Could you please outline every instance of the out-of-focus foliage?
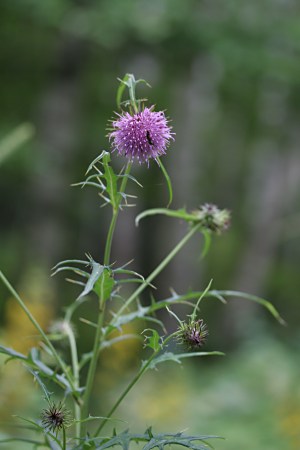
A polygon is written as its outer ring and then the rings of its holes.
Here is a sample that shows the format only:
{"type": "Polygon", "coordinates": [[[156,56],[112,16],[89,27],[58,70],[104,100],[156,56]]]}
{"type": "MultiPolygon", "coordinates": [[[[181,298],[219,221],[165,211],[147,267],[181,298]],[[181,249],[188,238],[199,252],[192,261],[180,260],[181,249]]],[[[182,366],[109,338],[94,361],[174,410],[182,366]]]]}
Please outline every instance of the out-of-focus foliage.
{"type": "Polygon", "coordinates": [[[145,419],[159,429],[162,423],[173,429],[185,423],[189,428],[189,432],[200,432],[216,433],[227,438],[214,443],[216,449],[224,450],[243,448],[250,450],[254,448],[294,450],[299,449],[300,439],[299,430],[300,420],[299,397],[300,393],[298,384],[299,370],[299,358],[296,352],[289,351],[278,341],[260,336],[258,340],[249,341],[242,346],[239,352],[224,359],[217,359],[207,367],[203,368],[203,360],[194,366],[176,374],[171,364],[163,369],[161,373],[153,377],[151,372],[138,393],[134,394],[123,406],[123,412],[127,414],[130,426],[139,428],[145,419]],[[143,417],[135,412],[143,410],[143,417]],[[283,365],[278,366],[278,358],[283,365]],[[159,390],[160,396],[155,395],[159,390]]]}

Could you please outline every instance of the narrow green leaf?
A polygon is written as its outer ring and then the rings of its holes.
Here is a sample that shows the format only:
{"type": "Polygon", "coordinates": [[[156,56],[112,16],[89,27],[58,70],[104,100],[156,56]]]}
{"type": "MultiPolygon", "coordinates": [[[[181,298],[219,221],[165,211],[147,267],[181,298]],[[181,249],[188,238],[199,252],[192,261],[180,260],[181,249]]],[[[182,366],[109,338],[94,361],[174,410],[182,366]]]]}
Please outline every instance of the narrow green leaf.
{"type": "Polygon", "coordinates": [[[191,221],[195,221],[195,217],[192,215],[187,213],[185,209],[171,210],[170,210],[166,208],[155,208],[153,209],[145,210],[136,217],[135,222],[135,223],[137,227],[140,221],[140,220],[148,216],[151,216],[160,214],[175,218],[182,219],[189,222],[191,221]]]}
{"type": "Polygon", "coordinates": [[[28,367],[29,372],[33,375],[35,380],[37,381],[45,395],[45,397],[48,403],[50,403],[50,398],[51,394],[50,393],[47,389],[45,385],[42,381],[38,374],[38,372],[33,370],[29,368],[28,367]]]}
{"type": "Polygon", "coordinates": [[[90,164],[87,169],[86,174],[87,174],[94,168],[96,168],[96,164],[102,160],[106,155],[110,155],[109,154],[107,151],[103,150],[100,155],[97,156],[90,164]]]}
{"type": "Polygon", "coordinates": [[[172,202],[173,198],[173,193],[171,179],[166,169],[160,159],[161,158],[157,158],[158,162],[166,181],[168,189],[169,196],[169,200],[167,205],[167,209],[169,207],[172,202]]]}
{"type": "Polygon", "coordinates": [[[216,291],[214,290],[207,293],[211,295],[217,294],[217,296],[225,296],[241,298],[249,300],[257,303],[265,307],[278,322],[282,325],[286,325],[286,324],[285,320],[281,317],[279,313],[273,305],[268,301],[260,297],[246,293],[238,291],[222,290],[218,290],[216,291]]]}
{"type": "Polygon", "coordinates": [[[20,437],[10,437],[12,438],[0,439],[0,445],[5,443],[14,442],[20,442],[29,443],[33,444],[37,446],[44,446],[45,443],[40,441],[37,441],[33,439],[24,438],[20,437]]]}
{"type": "Polygon", "coordinates": [[[209,250],[211,243],[211,234],[208,230],[202,229],[201,228],[201,232],[203,236],[204,240],[204,245],[203,249],[201,253],[201,259],[203,259],[207,254],[209,250]]]}
{"type": "Polygon", "coordinates": [[[128,74],[126,74],[123,79],[118,79],[120,82],[118,89],[117,88],[116,103],[118,108],[121,109],[121,104],[123,95],[126,88],[127,86],[128,88],[128,82],[130,75],[128,74]]]}
{"type": "Polygon", "coordinates": [[[114,210],[118,208],[118,203],[119,197],[117,187],[117,176],[114,172],[110,164],[110,154],[108,153],[103,157],[104,173],[104,177],[106,181],[107,185],[106,186],[106,190],[109,195],[110,200],[113,208],[114,210]]]}
{"type": "Polygon", "coordinates": [[[163,362],[170,361],[172,361],[180,364],[181,363],[181,359],[186,358],[196,357],[209,356],[224,356],[224,353],[217,351],[213,351],[209,352],[193,352],[189,353],[175,354],[171,352],[166,352],[160,355],[153,359],[148,368],[149,369],[155,369],[157,365],[163,362]]]}
{"type": "Polygon", "coordinates": [[[13,349],[0,345],[0,353],[7,355],[11,358],[9,359],[16,359],[27,360],[27,357],[21,353],[18,352],[13,349]]]}

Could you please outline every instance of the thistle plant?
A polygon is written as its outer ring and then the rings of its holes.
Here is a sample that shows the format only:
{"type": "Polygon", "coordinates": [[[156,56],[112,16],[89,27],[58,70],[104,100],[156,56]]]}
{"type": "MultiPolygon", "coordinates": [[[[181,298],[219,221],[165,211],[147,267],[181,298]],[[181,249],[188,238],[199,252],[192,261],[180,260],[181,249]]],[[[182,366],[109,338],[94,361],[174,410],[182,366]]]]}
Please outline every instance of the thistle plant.
{"type": "MultiPolygon", "coordinates": [[[[215,357],[223,354],[217,351],[202,351],[209,333],[200,309],[200,301],[213,297],[226,304],[226,297],[244,298],[261,304],[281,323],[281,316],[269,302],[261,298],[240,292],[211,289],[211,282],[206,288],[182,294],[171,291],[170,297],[154,300],[152,283],[190,239],[201,233],[204,241],[202,256],[209,250],[210,241],[214,234],[222,234],[229,226],[231,213],[226,209],[221,210],[215,205],[205,204],[190,212],[183,209],[170,209],[172,198],[172,187],[170,178],[160,158],[168,152],[168,148],[175,135],[164,112],[156,111],[154,106],[146,106],[146,100],[136,98],[136,88],[139,83],[147,83],[143,80],[136,80],[132,74],[126,74],[120,83],[117,93],[117,116],[109,122],[108,137],[111,148],[100,153],[88,167],[85,180],[75,184],[82,187],[93,187],[97,191],[102,203],[109,206],[112,214],[104,251],[100,261],[96,261],[92,255],[87,255],[85,260],[67,259],[58,263],[53,270],[53,276],[62,272],[69,272],[76,278],[68,279],[78,285],[78,295],[68,306],[51,329],[43,330],[22,299],[1,271],[0,278],[40,335],[40,344],[26,355],[1,345],[0,351],[11,360],[20,360],[38,384],[46,404],[39,417],[21,418],[34,436],[28,438],[15,436],[2,440],[0,444],[16,441],[31,443],[33,448],[66,449],[92,449],[103,450],[117,445],[127,450],[132,442],[138,442],[144,450],[155,448],[161,449],[170,444],[200,450],[212,447],[210,440],[218,437],[206,435],[193,436],[182,433],[156,433],[150,428],[139,434],[122,429],[115,429],[112,436],[107,435],[106,427],[109,420],[121,419],[115,414],[120,405],[146,372],[167,361],[179,362],[186,357],[215,357]],[[152,272],[146,277],[130,266],[119,266],[111,261],[111,249],[119,213],[126,207],[131,205],[131,198],[126,189],[129,183],[141,183],[132,175],[135,161],[146,164],[145,170],[151,170],[152,159],[158,164],[166,181],[169,194],[169,204],[167,208],[155,208],[143,212],[136,217],[135,225],[148,216],[161,214],[186,223],[186,234],[164,258],[152,272]],[[131,337],[125,334],[124,327],[135,321],[142,321],[146,329],[138,337],[143,337],[145,350],[144,359],[136,373],[123,391],[117,395],[113,403],[103,417],[91,409],[91,399],[95,384],[96,371],[104,349],[131,337]],[[78,342],[82,337],[74,332],[76,325],[75,312],[80,308],[82,322],[94,331],[94,344],[88,353],[78,354],[78,342]],[[168,333],[164,324],[154,314],[164,308],[180,323],[176,332],[168,333]],[[192,305],[192,313],[180,319],[171,309],[178,304],[192,305]],[[93,322],[86,319],[85,312],[89,302],[98,302],[98,315],[93,322]],[[119,173],[114,168],[113,157],[125,157],[125,165],[119,173]],[[151,300],[148,305],[141,305],[140,296],[146,290],[151,300]],[[125,297],[124,288],[130,281],[135,287],[129,296],[125,297]],[[65,339],[64,353],[58,351],[57,341],[65,339]],[[55,383],[57,393],[54,399],[49,389],[55,383]],[[177,342],[176,351],[170,351],[172,342],[177,342]],[[127,89],[128,99],[122,100],[127,89]]],[[[96,387],[101,395],[101,386],[96,387]]]]}

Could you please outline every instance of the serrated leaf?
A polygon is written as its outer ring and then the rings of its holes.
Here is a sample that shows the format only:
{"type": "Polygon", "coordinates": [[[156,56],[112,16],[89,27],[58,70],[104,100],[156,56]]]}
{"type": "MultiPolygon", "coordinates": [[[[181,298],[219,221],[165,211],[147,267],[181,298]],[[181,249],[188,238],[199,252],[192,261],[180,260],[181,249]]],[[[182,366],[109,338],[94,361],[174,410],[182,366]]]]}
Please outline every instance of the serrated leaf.
{"type": "Polygon", "coordinates": [[[158,333],[155,329],[147,329],[145,330],[144,330],[143,334],[148,331],[150,332],[150,335],[145,335],[145,347],[147,347],[151,348],[155,352],[159,350],[161,346],[160,345],[160,337],[158,333]]]}
{"type": "MultiPolygon", "coordinates": [[[[153,433],[152,429],[148,428],[145,433],[139,434],[129,433],[127,430],[119,434],[115,434],[110,438],[87,438],[87,442],[94,443],[96,450],[105,450],[115,446],[119,446],[124,450],[128,450],[131,442],[139,443],[140,442],[147,442],[142,448],[144,450],[150,450],[154,448],[161,450],[168,446],[173,445],[183,446],[192,450],[205,450],[209,447],[214,448],[207,441],[211,439],[220,439],[220,436],[208,435],[191,436],[180,433],[163,433],[157,434],[153,433]]],[[[76,449],[80,450],[80,445],[76,449]]]]}
{"type": "Polygon", "coordinates": [[[111,294],[115,284],[115,282],[110,269],[104,268],[104,269],[101,274],[101,276],[97,279],[95,283],[94,290],[97,294],[101,302],[102,303],[103,303],[111,297],[111,294]]]}
{"type": "Polygon", "coordinates": [[[87,295],[92,291],[94,290],[94,286],[101,276],[103,272],[105,267],[100,264],[94,261],[91,262],[92,266],[92,272],[89,276],[88,280],[83,290],[76,300],[78,300],[87,295]]]}

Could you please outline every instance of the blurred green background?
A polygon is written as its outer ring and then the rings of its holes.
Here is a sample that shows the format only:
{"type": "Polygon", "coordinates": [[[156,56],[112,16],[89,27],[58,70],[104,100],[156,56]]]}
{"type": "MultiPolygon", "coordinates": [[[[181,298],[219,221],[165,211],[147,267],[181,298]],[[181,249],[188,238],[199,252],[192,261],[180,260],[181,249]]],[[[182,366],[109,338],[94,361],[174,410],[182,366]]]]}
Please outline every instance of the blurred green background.
{"type": "MultiPolygon", "coordinates": [[[[116,108],[115,101],[117,78],[129,72],[148,81],[153,89],[141,85],[138,93],[171,117],[176,140],[163,160],[173,180],[174,196],[173,207],[193,209],[207,201],[232,210],[232,227],[224,236],[214,239],[210,253],[204,261],[200,260],[201,240],[196,238],[156,281],[157,297],[167,296],[170,286],[181,294],[189,288],[203,289],[213,277],[213,288],[241,290],[270,299],[285,319],[288,327],[279,326],[262,308],[244,301],[230,301],[226,307],[210,300],[203,304],[202,313],[211,331],[207,348],[226,351],[226,359],[200,361],[181,370],[171,364],[153,377],[149,374],[128,400],[123,410],[131,426],[167,428],[171,431],[188,428],[190,433],[210,433],[225,436],[227,440],[216,445],[219,449],[300,449],[299,327],[300,188],[300,4],[295,0],[104,0],[2,0],[0,4],[0,215],[0,268],[22,295],[45,327],[76,294],[76,288],[67,285],[61,277],[49,280],[50,268],[59,260],[71,258],[82,259],[86,251],[101,262],[109,217],[109,209],[101,209],[96,192],[69,186],[83,179],[88,164],[103,149],[109,149],[106,127],[116,108]]],[[[120,219],[113,249],[113,259],[120,265],[134,258],[133,268],[146,276],[185,232],[184,225],[165,218],[149,218],[134,228],[134,217],[143,209],[167,205],[167,191],[162,175],[154,162],[150,167],[134,165],[134,174],[143,185],[143,189],[130,188],[137,195],[136,208],[126,210],[120,219]]],[[[41,406],[40,394],[14,362],[1,369],[0,421],[8,421],[13,413],[26,410],[33,418],[41,406]]],[[[30,344],[33,332],[4,287],[0,285],[0,340],[25,352],[30,344]]],[[[99,379],[109,392],[107,402],[118,392],[119,371],[126,377],[135,363],[135,345],[115,351],[99,379]]],[[[79,327],[81,351],[90,349],[92,336],[79,327]]],[[[100,397],[100,413],[105,413],[100,397]]]]}

